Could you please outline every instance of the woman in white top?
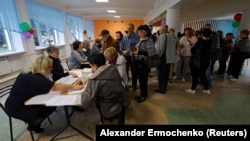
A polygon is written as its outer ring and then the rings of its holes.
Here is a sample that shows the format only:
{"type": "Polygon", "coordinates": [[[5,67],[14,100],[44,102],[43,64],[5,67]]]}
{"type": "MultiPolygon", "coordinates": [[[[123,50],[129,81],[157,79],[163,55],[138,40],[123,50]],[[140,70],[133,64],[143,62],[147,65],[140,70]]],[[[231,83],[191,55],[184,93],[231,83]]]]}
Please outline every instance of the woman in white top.
{"type": "Polygon", "coordinates": [[[117,69],[118,69],[119,73],[125,84],[127,87],[128,81],[128,77],[126,71],[126,62],[127,62],[124,56],[119,54],[114,47],[111,47],[107,48],[104,52],[105,59],[106,59],[108,64],[111,64],[116,65],[117,69]]]}
{"type": "Polygon", "coordinates": [[[189,72],[189,62],[191,55],[191,49],[198,40],[198,39],[194,34],[194,32],[192,28],[187,28],[184,30],[184,34],[186,34],[180,38],[179,43],[181,48],[180,55],[180,59],[177,65],[176,72],[176,77],[178,78],[182,78],[182,81],[185,81],[186,77],[186,76],[189,72]]]}

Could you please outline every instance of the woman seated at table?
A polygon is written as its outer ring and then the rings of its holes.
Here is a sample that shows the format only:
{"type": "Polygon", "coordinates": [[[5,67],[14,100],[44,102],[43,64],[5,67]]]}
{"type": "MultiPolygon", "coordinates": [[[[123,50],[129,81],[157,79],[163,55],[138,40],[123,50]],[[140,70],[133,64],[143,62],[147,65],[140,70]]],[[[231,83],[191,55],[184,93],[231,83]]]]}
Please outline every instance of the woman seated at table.
{"type": "Polygon", "coordinates": [[[43,132],[43,130],[40,126],[44,119],[50,115],[54,111],[56,107],[46,107],[42,105],[28,105],[30,106],[25,105],[25,101],[26,101],[32,97],[43,94],[47,93],[50,91],[67,91],[73,89],[80,89],[84,87],[80,83],[76,83],[72,85],[65,84],[54,82],[48,79],[51,74],[53,60],[46,56],[42,56],[37,58],[34,63],[30,64],[16,79],[15,83],[14,83],[9,96],[6,101],[5,106],[8,114],[13,117],[24,121],[28,123],[28,130],[34,131],[38,133],[43,132]]]}
{"type": "Polygon", "coordinates": [[[47,49],[47,54],[48,52],[49,56],[53,61],[53,63],[52,68],[53,68],[51,72],[52,73],[52,77],[53,81],[56,81],[61,78],[67,76],[72,75],[70,76],[77,77],[77,74],[73,72],[69,71],[65,72],[61,64],[61,62],[59,58],[59,48],[58,48],[54,46],[49,46],[47,49]]]}
{"type": "Polygon", "coordinates": [[[122,83],[122,79],[117,69],[114,65],[106,64],[105,58],[103,54],[101,53],[96,53],[89,56],[88,59],[91,65],[93,75],[90,77],[85,91],[82,94],[82,108],[84,109],[88,109],[93,103],[97,103],[100,105],[100,109],[99,109],[104,117],[109,119],[115,116],[120,113],[122,113],[123,117],[123,124],[124,122],[125,114],[125,110],[128,105],[128,95],[126,91],[125,87],[122,83]]]}
{"type": "Polygon", "coordinates": [[[114,47],[110,47],[108,48],[104,51],[104,55],[106,59],[109,64],[112,64],[116,66],[119,72],[119,73],[123,80],[126,86],[127,86],[128,82],[128,77],[126,71],[126,62],[127,62],[124,56],[119,54],[114,47]]]}
{"type": "Polygon", "coordinates": [[[87,56],[85,56],[82,50],[83,48],[83,43],[79,41],[75,41],[73,44],[73,50],[72,50],[70,58],[68,62],[69,70],[74,69],[80,69],[81,64],[82,62],[86,62],[87,60],[87,56]]]}

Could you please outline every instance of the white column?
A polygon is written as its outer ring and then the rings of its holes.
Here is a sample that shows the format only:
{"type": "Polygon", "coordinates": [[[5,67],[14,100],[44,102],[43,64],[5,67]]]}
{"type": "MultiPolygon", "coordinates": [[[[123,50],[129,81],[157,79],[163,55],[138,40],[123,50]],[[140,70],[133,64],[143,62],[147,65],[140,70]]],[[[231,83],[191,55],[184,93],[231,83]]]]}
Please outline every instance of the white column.
{"type": "Polygon", "coordinates": [[[173,28],[175,29],[175,33],[178,34],[176,33],[181,32],[181,28],[180,17],[180,9],[167,9],[166,20],[166,24],[167,24],[169,28],[173,28]]]}
{"type": "Polygon", "coordinates": [[[243,11],[242,17],[240,21],[239,31],[246,29],[250,30],[250,19],[249,21],[250,14],[250,10],[246,11],[243,11]]]}

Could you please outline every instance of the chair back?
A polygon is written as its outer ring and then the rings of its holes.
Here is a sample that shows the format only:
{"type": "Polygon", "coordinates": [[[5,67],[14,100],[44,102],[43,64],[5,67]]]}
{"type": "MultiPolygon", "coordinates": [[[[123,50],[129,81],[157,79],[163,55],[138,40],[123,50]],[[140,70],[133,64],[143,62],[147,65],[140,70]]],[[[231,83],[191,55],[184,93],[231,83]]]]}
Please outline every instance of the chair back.
{"type": "Polygon", "coordinates": [[[66,60],[66,64],[68,68],[68,70],[70,70],[69,66],[69,62],[67,58],[66,60]]]}
{"type": "Polygon", "coordinates": [[[5,87],[0,89],[0,105],[2,109],[3,107],[4,112],[7,114],[6,110],[5,109],[5,103],[10,93],[12,86],[13,85],[9,85],[5,87]]]}
{"type": "Polygon", "coordinates": [[[120,125],[124,125],[125,123],[125,109],[126,108],[122,107],[121,111],[117,114],[113,116],[108,118],[103,116],[101,109],[100,102],[110,103],[117,102],[121,102],[121,106],[122,104],[122,103],[121,99],[117,99],[117,101],[113,101],[103,100],[103,99],[101,100],[97,98],[97,101],[95,103],[97,109],[98,109],[100,116],[100,124],[101,126],[104,122],[104,120],[112,121],[116,119],[118,120],[118,123],[116,124],[120,125]]]}
{"type": "Polygon", "coordinates": [[[10,93],[12,86],[13,85],[9,85],[5,87],[0,89],[0,106],[8,117],[9,119],[9,123],[10,129],[9,127],[10,131],[10,139],[11,141],[15,140],[13,138],[12,121],[11,116],[9,116],[5,108],[5,103],[10,93]]]}

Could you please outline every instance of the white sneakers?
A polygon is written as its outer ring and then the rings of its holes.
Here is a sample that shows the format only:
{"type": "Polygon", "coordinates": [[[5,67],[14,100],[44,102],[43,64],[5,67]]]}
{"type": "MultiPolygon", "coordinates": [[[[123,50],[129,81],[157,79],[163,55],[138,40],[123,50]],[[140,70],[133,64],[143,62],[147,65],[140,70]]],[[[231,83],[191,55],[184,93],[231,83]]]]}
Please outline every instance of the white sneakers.
{"type": "Polygon", "coordinates": [[[237,81],[239,79],[233,78],[229,79],[232,81],[237,81]]]}
{"type": "MultiPolygon", "coordinates": [[[[196,92],[196,90],[188,89],[184,90],[188,93],[193,94],[197,93],[196,92]]],[[[209,90],[203,90],[202,93],[209,94],[211,94],[211,91],[209,90]]]]}
{"type": "Polygon", "coordinates": [[[196,90],[188,89],[184,90],[189,93],[194,94],[196,93],[196,90]]]}
{"type": "Polygon", "coordinates": [[[209,90],[203,90],[202,93],[209,94],[211,94],[211,91],[209,90]]]}

